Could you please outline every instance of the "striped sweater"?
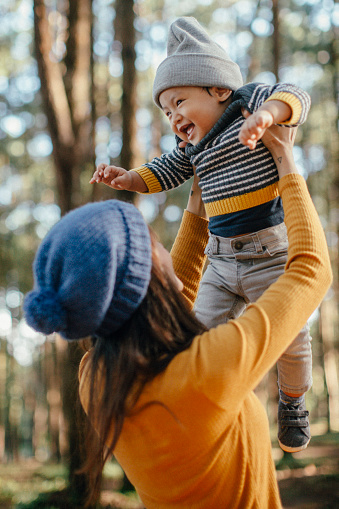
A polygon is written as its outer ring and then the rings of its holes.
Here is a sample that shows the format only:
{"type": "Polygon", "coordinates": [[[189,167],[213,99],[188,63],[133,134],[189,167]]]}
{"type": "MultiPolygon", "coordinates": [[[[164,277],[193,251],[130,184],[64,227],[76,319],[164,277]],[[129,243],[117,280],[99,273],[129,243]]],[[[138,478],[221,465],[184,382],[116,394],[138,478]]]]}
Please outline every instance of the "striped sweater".
{"type": "Polygon", "coordinates": [[[177,146],[171,153],[165,154],[134,170],[142,177],[148,188],[148,193],[155,193],[172,189],[180,185],[193,176],[193,166],[195,166],[202,191],[202,197],[209,219],[209,230],[216,235],[228,237],[250,233],[282,223],[284,216],[282,204],[278,191],[278,172],[272,156],[261,140],[253,151],[239,142],[238,135],[244,120],[241,111],[242,106],[252,114],[267,100],[280,100],[288,104],[292,110],[292,117],[284,124],[288,126],[299,125],[305,121],[310,107],[310,99],[308,94],[293,84],[279,84],[272,86],[256,83],[250,83],[233,92],[232,101],[221,117],[209,133],[195,146],[188,144],[184,150],[177,146]]]}

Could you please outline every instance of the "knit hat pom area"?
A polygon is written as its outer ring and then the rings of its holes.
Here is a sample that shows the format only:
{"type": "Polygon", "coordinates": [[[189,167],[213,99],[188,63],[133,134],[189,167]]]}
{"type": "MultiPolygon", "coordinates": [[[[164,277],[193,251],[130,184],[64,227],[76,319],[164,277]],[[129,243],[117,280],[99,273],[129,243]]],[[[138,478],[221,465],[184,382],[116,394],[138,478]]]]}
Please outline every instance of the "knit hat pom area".
{"type": "Polygon", "coordinates": [[[45,288],[43,288],[38,291],[32,291],[26,296],[25,305],[26,318],[28,325],[34,329],[39,331],[46,335],[63,330],[65,328],[67,316],[66,312],[63,308],[57,294],[52,290],[45,288]]]}
{"type": "Polygon", "coordinates": [[[153,100],[161,108],[159,97],[162,92],[170,88],[185,86],[212,87],[212,86],[236,90],[244,84],[239,66],[231,59],[223,48],[212,39],[194,17],[181,17],[172,23],[169,29],[167,48],[167,58],[158,66],[153,86],[153,100]]]}
{"type": "Polygon", "coordinates": [[[91,203],[69,212],[53,227],[43,240],[37,252],[33,265],[34,289],[26,295],[24,302],[24,313],[27,323],[34,329],[45,334],[57,332],[65,339],[75,340],[90,336],[97,335],[103,338],[112,338],[117,330],[130,318],[145,296],[149,285],[152,262],[151,242],[148,228],[139,211],[132,204],[116,200],[108,200],[101,202],[91,203]]]}

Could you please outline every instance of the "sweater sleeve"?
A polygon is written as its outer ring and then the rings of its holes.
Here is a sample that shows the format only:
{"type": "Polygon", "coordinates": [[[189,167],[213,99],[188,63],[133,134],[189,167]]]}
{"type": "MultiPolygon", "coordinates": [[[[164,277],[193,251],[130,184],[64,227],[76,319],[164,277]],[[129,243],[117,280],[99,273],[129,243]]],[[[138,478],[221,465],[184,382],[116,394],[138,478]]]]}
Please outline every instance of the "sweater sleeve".
{"type": "Polygon", "coordinates": [[[246,108],[253,114],[264,102],[274,100],[279,100],[289,105],[292,111],[291,118],[281,124],[292,127],[304,123],[308,115],[310,109],[311,101],[309,94],[296,85],[284,83],[279,83],[273,86],[266,85],[258,83],[253,83],[243,86],[239,91],[247,103],[246,108]]]}
{"type": "Polygon", "coordinates": [[[288,260],[285,273],[265,291],[256,303],[249,305],[245,313],[239,318],[209,331],[196,338],[194,345],[195,350],[193,367],[199,389],[221,406],[233,407],[236,412],[249,391],[253,390],[286,349],[323,299],[332,281],[332,274],[325,236],[304,180],[300,175],[293,174],[283,177],[279,182],[279,187],[284,206],[289,242],[288,260]]]}
{"type": "Polygon", "coordinates": [[[208,221],[201,217],[191,213],[185,210],[180,227],[171,251],[174,269],[177,276],[182,282],[184,286],[183,293],[187,301],[190,308],[192,309],[196,298],[202,273],[206,259],[204,252],[208,239],[208,221]]]}
{"type": "Polygon", "coordinates": [[[193,175],[193,168],[188,157],[183,149],[176,147],[173,151],[156,158],[140,167],[132,170],[139,174],[147,186],[148,190],[146,193],[157,193],[163,191],[167,191],[182,185],[185,181],[190,179],[193,175]]]}

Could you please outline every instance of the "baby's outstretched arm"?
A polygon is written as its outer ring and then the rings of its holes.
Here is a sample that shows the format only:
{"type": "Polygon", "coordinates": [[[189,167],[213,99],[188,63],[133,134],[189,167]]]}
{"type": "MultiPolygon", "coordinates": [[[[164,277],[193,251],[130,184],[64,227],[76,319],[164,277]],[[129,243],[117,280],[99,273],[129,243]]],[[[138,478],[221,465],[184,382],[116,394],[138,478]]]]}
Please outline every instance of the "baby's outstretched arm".
{"type": "Polygon", "coordinates": [[[123,168],[109,165],[103,163],[98,166],[91,179],[89,183],[99,183],[101,182],[114,189],[119,190],[126,190],[138,192],[143,193],[148,191],[147,187],[144,181],[137,173],[132,170],[128,171],[123,168]]]}
{"type": "Polygon", "coordinates": [[[256,147],[257,141],[261,139],[267,129],[274,124],[278,124],[286,121],[291,117],[292,111],[289,105],[279,100],[272,100],[266,102],[255,112],[246,119],[240,130],[239,139],[242,144],[246,145],[252,150],[256,147]]]}

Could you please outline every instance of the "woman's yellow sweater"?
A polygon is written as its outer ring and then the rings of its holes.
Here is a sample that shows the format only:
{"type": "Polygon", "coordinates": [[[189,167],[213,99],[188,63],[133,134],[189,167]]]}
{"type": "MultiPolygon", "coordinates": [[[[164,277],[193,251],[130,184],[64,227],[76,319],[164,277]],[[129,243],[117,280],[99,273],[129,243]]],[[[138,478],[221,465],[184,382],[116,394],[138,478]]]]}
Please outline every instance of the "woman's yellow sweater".
{"type": "MultiPolygon", "coordinates": [[[[239,318],[196,337],[190,348],[176,356],[165,370],[146,386],[137,404],[143,410],[126,419],[115,452],[116,458],[137,490],[147,509],[203,509],[246,508],[271,509],[281,507],[272,454],[267,416],[263,407],[252,391],[289,345],[323,298],[331,282],[331,270],[324,234],[303,178],[293,173],[279,180],[279,189],[283,201],[289,240],[289,255],[285,273],[239,318]],[[154,400],[163,404],[146,405],[154,400]]],[[[172,251],[175,270],[185,286],[185,295],[192,306],[195,299],[204,261],[203,249],[207,239],[207,221],[186,211],[172,251]]],[[[83,357],[80,368],[80,397],[86,410],[88,398],[87,369],[92,359],[89,352],[83,357]]]]}

